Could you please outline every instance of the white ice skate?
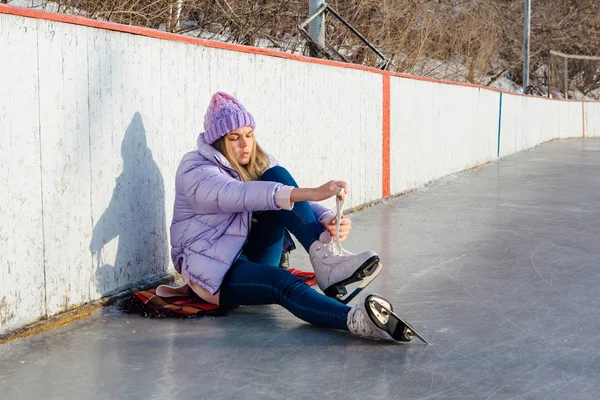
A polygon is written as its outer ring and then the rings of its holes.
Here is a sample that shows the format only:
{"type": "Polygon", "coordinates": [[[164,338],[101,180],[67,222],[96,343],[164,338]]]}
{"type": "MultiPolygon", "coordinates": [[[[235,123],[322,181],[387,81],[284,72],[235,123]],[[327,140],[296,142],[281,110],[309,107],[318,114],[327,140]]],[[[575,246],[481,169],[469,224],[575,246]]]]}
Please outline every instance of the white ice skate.
{"type": "Polygon", "coordinates": [[[420,335],[407,323],[401,319],[393,311],[393,306],[384,298],[376,294],[369,294],[365,298],[360,300],[350,311],[347,318],[347,325],[350,332],[359,336],[370,338],[397,341],[409,342],[415,336],[428,345],[428,342],[420,335]]]}
{"type": "Polygon", "coordinates": [[[341,207],[342,203],[337,197],[337,214],[336,237],[332,238],[327,232],[323,232],[319,241],[314,242],[309,249],[309,257],[314,270],[318,286],[326,296],[331,297],[345,304],[349,302],[379,274],[382,268],[379,256],[374,251],[366,251],[356,255],[342,249],[339,243],[339,228],[342,211],[341,207]],[[349,296],[344,297],[347,293],[346,286],[357,282],[361,282],[349,296]]]}

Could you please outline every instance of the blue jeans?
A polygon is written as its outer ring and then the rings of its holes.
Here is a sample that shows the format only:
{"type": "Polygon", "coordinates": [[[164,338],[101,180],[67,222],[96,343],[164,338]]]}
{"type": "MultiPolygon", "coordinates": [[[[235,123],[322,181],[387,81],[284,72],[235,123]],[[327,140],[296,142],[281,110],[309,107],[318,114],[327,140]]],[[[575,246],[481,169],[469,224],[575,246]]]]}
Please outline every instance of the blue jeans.
{"type": "MultiPolygon", "coordinates": [[[[323,295],[310,287],[302,279],[295,276],[285,269],[278,268],[286,230],[292,233],[307,251],[312,243],[317,240],[324,229],[317,220],[308,202],[296,202],[292,210],[268,211],[253,213],[252,227],[246,244],[239,258],[235,261],[225,277],[220,289],[220,305],[225,308],[231,308],[241,305],[279,304],[301,319],[312,324],[334,329],[347,330],[347,317],[350,307],[323,295]]],[[[298,187],[296,183],[287,170],[278,166],[268,169],[260,180],[277,182],[290,186],[298,187]]]]}

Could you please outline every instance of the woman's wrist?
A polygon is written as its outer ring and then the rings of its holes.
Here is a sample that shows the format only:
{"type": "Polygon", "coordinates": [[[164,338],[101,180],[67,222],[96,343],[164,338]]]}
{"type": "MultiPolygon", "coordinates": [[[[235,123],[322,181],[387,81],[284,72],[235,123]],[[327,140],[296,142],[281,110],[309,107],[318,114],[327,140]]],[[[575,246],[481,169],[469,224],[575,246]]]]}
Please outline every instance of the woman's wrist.
{"type": "Polygon", "coordinates": [[[336,214],[333,211],[329,210],[323,214],[319,220],[320,224],[324,227],[327,228],[328,225],[336,218],[336,214]]]}
{"type": "Polygon", "coordinates": [[[275,204],[280,208],[286,210],[292,210],[294,203],[291,199],[291,194],[295,187],[289,186],[284,185],[276,190],[274,197],[275,204]]]}
{"type": "Polygon", "coordinates": [[[308,188],[294,188],[291,193],[290,197],[290,201],[294,203],[296,202],[303,201],[314,201],[314,189],[308,188]]]}

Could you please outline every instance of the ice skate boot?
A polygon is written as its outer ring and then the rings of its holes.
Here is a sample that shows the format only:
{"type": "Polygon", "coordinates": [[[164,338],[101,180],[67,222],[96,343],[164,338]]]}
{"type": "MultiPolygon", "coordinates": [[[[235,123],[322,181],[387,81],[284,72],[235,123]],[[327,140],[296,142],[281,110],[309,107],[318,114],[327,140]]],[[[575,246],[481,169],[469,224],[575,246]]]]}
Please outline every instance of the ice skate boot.
{"type": "Polygon", "coordinates": [[[372,251],[367,251],[355,255],[342,249],[336,253],[334,252],[333,243],[330,236],[327,232],[323,232],[319,241],[315,241],[311,246],[309,250],[309,257],[314,270],[318,286],[323,291],[326,296],[331,297],[345,304],[349,302],[379,274],[382,268],[379,256],[372,251]],[[352,293],[346,296],[348,292],[345,286],[358,282],[359,284],[352,293]]]}
{"type": "Polygon", "coordinates": [[[415,336],[428,345],[428,342],[420,335],[407,323],[398,317],[393,311],[393,306],[387,300],[376,294],[369,294],[365,298],[360,300],[350,311],[347,318],[347,325],[350,332],[359,336],[370,338],[396,341],[409,342],[415,336]]]}

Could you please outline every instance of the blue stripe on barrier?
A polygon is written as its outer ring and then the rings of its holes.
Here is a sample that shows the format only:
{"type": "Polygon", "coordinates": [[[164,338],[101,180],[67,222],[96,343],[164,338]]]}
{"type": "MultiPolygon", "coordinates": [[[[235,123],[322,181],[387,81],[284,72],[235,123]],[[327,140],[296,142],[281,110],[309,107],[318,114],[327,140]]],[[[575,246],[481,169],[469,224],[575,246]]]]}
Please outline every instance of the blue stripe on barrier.
{"type": "Polygon", "coordinates": [[[498,128],[498,134],[497,153],[497,157],[499,157],[500,147],[500,139],[501,129],[502,109],[502,97],[503,93],[501,92],[500,91],[499,105],[499,109],[498,128]]]}

